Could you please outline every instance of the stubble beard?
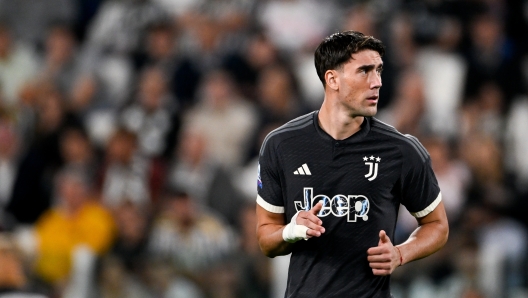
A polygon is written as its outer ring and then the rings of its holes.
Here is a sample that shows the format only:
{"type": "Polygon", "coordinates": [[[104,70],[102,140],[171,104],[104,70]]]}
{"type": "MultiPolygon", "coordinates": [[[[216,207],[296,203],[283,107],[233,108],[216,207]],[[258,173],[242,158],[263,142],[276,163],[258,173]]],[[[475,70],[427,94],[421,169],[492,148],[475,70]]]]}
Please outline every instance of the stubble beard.
{"type": "Polygon", "coordinates": [[[376,105],[370,106],[361,106],[357,108],[353,109],[355,108],[349,109],[351,110],[350,113],[351,118],[360,117],[371,117],[376,115],[377,113],[377,103],[376,105]]]}

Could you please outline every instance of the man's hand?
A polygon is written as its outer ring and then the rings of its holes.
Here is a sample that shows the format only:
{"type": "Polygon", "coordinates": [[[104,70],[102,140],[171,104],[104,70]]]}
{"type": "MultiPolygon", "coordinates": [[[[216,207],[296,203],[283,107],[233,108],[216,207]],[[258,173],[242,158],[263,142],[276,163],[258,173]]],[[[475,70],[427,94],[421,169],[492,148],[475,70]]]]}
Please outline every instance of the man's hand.
{"type": "Polygon", "coordinates": [[[289,254],[292,250],[292,243],[313,237],[318,237],[326,231],[322,226],[322,221],[316,216],[323,206],[321,201],[308,211],[301,211],[292,217],[289,223],[285,225],[285,218],[283,213],[273,213],[266,210],[258,204],[256,205],[257,220],[257,236],[261,249],[266,256],[272,257],[289,254]]]}
{"type": "Polygon", "coordinates": [[[307,240],[312,237],[318,237],[324,232],[324,228],[321,226],[322,222],[316,215],[322,208],[322,203],[320,202],[308,211],[300,211],[295,214],[292,218],[290,223],[285,226],[282,235],[285,242],[294,243],[302,239],[307,240]]]}
{"type": "Polygon", "coordinates": [[[317,217],[317,213],[322,209],[322,202],[319,202],[308,211],[300,211],[297,216],[296,221],[296,225],[303,225],[307,227],[306,236],[308,238],[321,236],[325,231],[324,227],[322,227],[322,221],[317,217]]]}
{"type": "Polygon", "coordinates": [[[372,247],[367,250],[369,264],[372,269],[373,275],[390,275],[395,269],[397,267],[401,265],[401,258],[400,253],[398,249],[394,247],[389,238],[384,230],[381,230],[379,234],[380,239],[377,247],[372,247]]]}

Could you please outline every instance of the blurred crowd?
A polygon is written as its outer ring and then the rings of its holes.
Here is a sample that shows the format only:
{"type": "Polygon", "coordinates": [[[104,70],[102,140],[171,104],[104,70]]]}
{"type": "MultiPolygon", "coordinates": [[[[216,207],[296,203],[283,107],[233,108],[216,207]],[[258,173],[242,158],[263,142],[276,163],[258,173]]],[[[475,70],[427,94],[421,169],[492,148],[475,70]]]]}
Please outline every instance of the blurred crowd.
{"type": "MultiPolygon", "coordinates": [[[[381,39],[387,46],[378,118],[420,139],[429,152],[440,185],[451,228],[450,240],[444,249],[432,257],[403,266],[393,274],[392,285],[395,297],[497,298],[528,297],[528,96],[528,25],[528,1],[488,0],[378,0],[362,1],[330,0],[0,0],[0,294],[16,291],[37,297],[112,298],[130,297],[199,298],[276,298],[284,288],[284,258],[274,261],[262,256],[256,238],[255,204],[258,151],[265,135],[285,122],[320,107],[324,93],[313,64],[313,51],[324,36],[339,30],[356,30],[381,39]]],[[[402,207],[394,241],[403,242],[416,226],[416,222],[402,207]]]]}

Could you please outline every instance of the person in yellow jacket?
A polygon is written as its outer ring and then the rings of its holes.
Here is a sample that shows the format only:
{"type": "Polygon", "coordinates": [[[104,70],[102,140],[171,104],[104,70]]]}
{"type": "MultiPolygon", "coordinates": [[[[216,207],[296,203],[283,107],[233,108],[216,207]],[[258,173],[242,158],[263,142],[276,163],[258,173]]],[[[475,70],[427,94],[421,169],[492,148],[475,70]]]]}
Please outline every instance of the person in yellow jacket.
{"type": "Polygon", "coordinates": [[[72,267],[72,255],[78,247],[88,248],[94,255],[99,256],[103,254],[109,249],[113,242],[116,230],[114,221],[110,212],[97,202],[89,197],[89,184],[81,171],[73,169],[67,169],[59,173],[56,181],[57,205],[43,214],[38,220],[36,224],[37,251],[36,272],[41,279],[51,284],[61,284],[67,279],[72,267]]]}

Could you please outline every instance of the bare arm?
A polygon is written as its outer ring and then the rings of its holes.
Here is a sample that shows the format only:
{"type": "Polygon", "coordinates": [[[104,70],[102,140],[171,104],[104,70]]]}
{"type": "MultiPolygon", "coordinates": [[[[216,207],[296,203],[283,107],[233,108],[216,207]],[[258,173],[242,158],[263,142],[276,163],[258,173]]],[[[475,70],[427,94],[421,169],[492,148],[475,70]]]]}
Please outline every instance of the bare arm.
{"type": "Polygon", "coordinates": [[[368,260],[374,274],[377,275],[387,275],[393,272],[395,268],[404,264],[430,255],[442,248],[447,241],[449,230],[448,223],[443,202],[439,202],[441,203],[430,213],[424,217],[418,219],[419,227],[412,233],[407,241],[400,245],[394,246],[384,231],[380,231],[380,240],[377,247],[373,247],[368,250],[368,260]]]}
{"type": "Polygon", "coordinates": [[[441,202],[431,213],[421,218],[417,218],[419,226],[404,243],[398,246],[401,252],[404,264],[428,256],[441,249],[447,241],[449,232],[448,222],[443,202],[441,202]]]}
{"type": "MultiPolygon", "coordinates": [[[[294,244],[286,242],[283,238],[283,230],[286,225],[283,213],[273,213],[266,210],[257,204],[256,210],[257,218],[257,236],[259,243],[261,249],[266,256],[271,257],[282,255],[286,255],[291,253],[292,245],[294,244]]],[[[316,215],[323,206],[320,202],[309,211],[301,211],[297,217],[296,223],[308,227],[306,234],[307,238],[318,237],[324,232],[324,228],[322,226],[322,222],[316,215]]]]}

